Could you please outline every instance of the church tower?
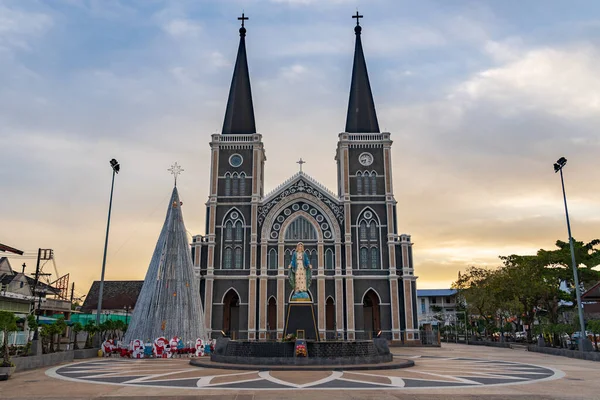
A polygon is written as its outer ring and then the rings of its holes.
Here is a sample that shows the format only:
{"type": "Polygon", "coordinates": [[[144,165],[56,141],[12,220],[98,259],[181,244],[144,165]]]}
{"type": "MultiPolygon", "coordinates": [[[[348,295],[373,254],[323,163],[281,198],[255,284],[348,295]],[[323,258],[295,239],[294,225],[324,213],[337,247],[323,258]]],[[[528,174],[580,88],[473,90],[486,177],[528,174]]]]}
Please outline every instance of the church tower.
{"type": "Polygon", "coordinates": [[[340,133],[336,155],[338,174],[338,192],[344,211],[345,274],[343,281],[346,298],[346,328],[350,339],[356,331],[368,331],[391,330],[391,340],[416,340],[418,336],[416,317],[416,289],[412,263],[410,236],[398,235],[396,219],[396,202],[393,194],[391,149],[392,143],[389,132],[380,132],[361,39],[362,28],[359,21],[363,16],[356,12],[355,47],[345,132],[340,133]],[[387,303],[390,307],[379,307],[387,303]],[[405,337],[401,338],[401,332],[405,332],[405,337]]]}
{"type": "MultiPolygon", "coordinates": [[[[195,238],[205,242],[196,248],[206,252],[204,262],[207,270],[202,271],[204,284],[205,321],[208,330],[226,327],[228,331],[248,331],[248,339],[253,340],[255,335],[256,303],[257,228],[256,224],[257,206],[263,194],[263,172],[266,159],[261,135],[256,131],[252,97],[245,42],[246,34],[245,22],[248,18],[242,13],[239,46],[228,98],[222,132],[213,134],[211,142],[211,173],[209,199],[207,205],[207,236],[195,238]],[[227,302],[227,307],[214,307],[213,300],[227,302]],[[212,327],[212,321],[223,321],[223,326],[212,327]]],[[[199,263],[201,258],[196,254],[199,263]]]]}

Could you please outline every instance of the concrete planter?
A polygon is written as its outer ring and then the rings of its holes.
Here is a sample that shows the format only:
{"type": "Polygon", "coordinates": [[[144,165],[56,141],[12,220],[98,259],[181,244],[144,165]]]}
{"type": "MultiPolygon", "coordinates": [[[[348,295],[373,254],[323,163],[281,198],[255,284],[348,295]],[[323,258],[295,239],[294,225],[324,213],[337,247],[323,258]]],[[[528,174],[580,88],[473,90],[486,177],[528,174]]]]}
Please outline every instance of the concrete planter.
{"type": "Polygon", "coordinates": [[[600,362],[600,352],[584,352],[573,350],[555,348],[547,347],[542,347],[531,345],[527,347],[528,351],[541,353],[545,354],[561,356],[580,359],[592,361],[600,362]]]}
{"type": "Polygon", "coordinates": [[[0,376],[6,375],[6,377],[10,377],[15,371],[16,370],[16,366],[12,366],[10,367],[0,367],[0,376]]]}
{"type": "Polygon", "coordinates": [[[45,367],[60,364],[60,363],[73,361],[74,351],[64,351],[55,353],[32,356],[22,357],[15,357],[11,360],[16,366],[16,371],[18,372],[32,369],[45,367]]]}
{"type": "Polygon", "coordinates": [[[511,343],[507,342],[501,342],[481,341],[469,341],[468,345],[475,345],[492,347],[505,348],[511,348],[511,343]]]}
{"type": "Polygon", "coordinates": [[[97,357],[98,351],[98,349],[94,348],[90,348],[92,349],[82,349],[74,350],[74,359],[84,359],[97,357]]]}

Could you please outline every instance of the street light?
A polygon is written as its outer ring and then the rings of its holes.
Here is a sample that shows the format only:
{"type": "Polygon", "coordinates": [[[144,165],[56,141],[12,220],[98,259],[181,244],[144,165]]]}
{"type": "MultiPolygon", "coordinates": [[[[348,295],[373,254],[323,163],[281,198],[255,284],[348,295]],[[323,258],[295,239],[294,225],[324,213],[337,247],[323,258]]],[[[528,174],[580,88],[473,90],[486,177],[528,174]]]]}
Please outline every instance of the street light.
{"type": "Polygon", "coordinates": [[[102,302],[104,282],[105,269],[108,240],[111,213],[113,192],[114,186],[115,175],[120,171],[120,166],[116,159],[112,159],[110,162],[111,167],[113,171],[112,177],[111,190],[109,204],[108,217],[106,233],[102,266],[101,278],[100,283],[98,301],[96,317],[96,324],[100,326],[100,315],[102,306],[102,302]]]}
{"type": "Polygon", "coordinates": [[[126,316],[125,323],[127,326],[128,322],[128,315],[131,308],[131,306],[129,305],[127,305],[123,307],[126,312],[126,316]]]}
{"type": "Polygon", "coordinates": [[[573,240],[571,233],[570,222],[569,217],[562,169],[566,165],[567,161],[563,156],[554,164],[554,169],[555,173],[560,172],[561,182],[562,187],[565,210],[568,232],[574,279],[580,327],[580,334],[579,347],[580,351],[584,352],[584,342],[587,338],[585,334],[585,325],[581,297],[581,292],[575,256],[573,240]]]}

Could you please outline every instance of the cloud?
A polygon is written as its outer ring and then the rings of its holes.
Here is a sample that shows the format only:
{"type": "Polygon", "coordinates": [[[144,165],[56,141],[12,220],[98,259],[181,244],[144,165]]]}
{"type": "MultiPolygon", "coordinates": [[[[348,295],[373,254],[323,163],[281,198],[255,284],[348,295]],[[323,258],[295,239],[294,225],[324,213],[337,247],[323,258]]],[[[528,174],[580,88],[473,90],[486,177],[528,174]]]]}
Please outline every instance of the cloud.
{"type": "Polygon", "coordinates": [[[53,26],[54,22],[51,16],[40,12],[25,12],[15,8],[8,7],[0,3],[0,52],[7,52],[13,50],[21,50],[30,51],[31,47],[29,41],[33,39],[38,38],[46,32],[53,26]]]}
{"type": "MultiPolygon", "coordinates": [[[[555,114],[567,118],[583,118],[597,115],[600,110],[600,78],[597,73],[597,66],[600,61],[600,52],[597,47],[587,44],[564,49],[546,48],[530,50],[517,59],[501,67],[489,69],[481,72],[461,85],[458,92],[464,95],[465,100],[473,102],[488,101],[503,105],[498,111],[502,113],[521,113],[528,109],[555,114]]],[[[515,52],[509,52],[509,58],[515,58],[515,52]]]]}
{"type": "Polygon", "coordinates": [[[201,27],[200,24],[194,22],[186,19],[173,19],[164,23],[161,28],[170,35],[176,37],[197,37],[201,31],[201,27]]]}

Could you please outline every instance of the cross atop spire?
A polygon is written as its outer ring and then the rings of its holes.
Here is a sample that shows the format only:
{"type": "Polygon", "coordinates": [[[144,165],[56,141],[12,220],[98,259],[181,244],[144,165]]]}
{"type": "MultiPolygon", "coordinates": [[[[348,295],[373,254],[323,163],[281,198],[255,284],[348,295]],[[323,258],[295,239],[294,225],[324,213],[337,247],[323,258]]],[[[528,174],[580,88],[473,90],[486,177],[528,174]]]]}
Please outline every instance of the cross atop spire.
{"type": "Polygon", "coordinates": [[[356,14],[351,17],[356,19],[356,25],[359,26],[360,24],[359,22],[360,18],[363,18],[363,15],[360,15],[357,9],[356,14]]]}
{"type": "Polygon", "coordinates": [[[241,20],[241,27],[244,28],[244,24],[245,20],[249,20],[249,18],[245,16],[244,12],[243,12],[241,17],[236,18],[239,20],[241,20]]]}
{"type": "Polygon", "coordinates": [[[174,184],[176,188],[177,179],[178,175],[185,170],[176,162],[167,170],[170,171],[173,176],[174,174],[174,184]]]}

